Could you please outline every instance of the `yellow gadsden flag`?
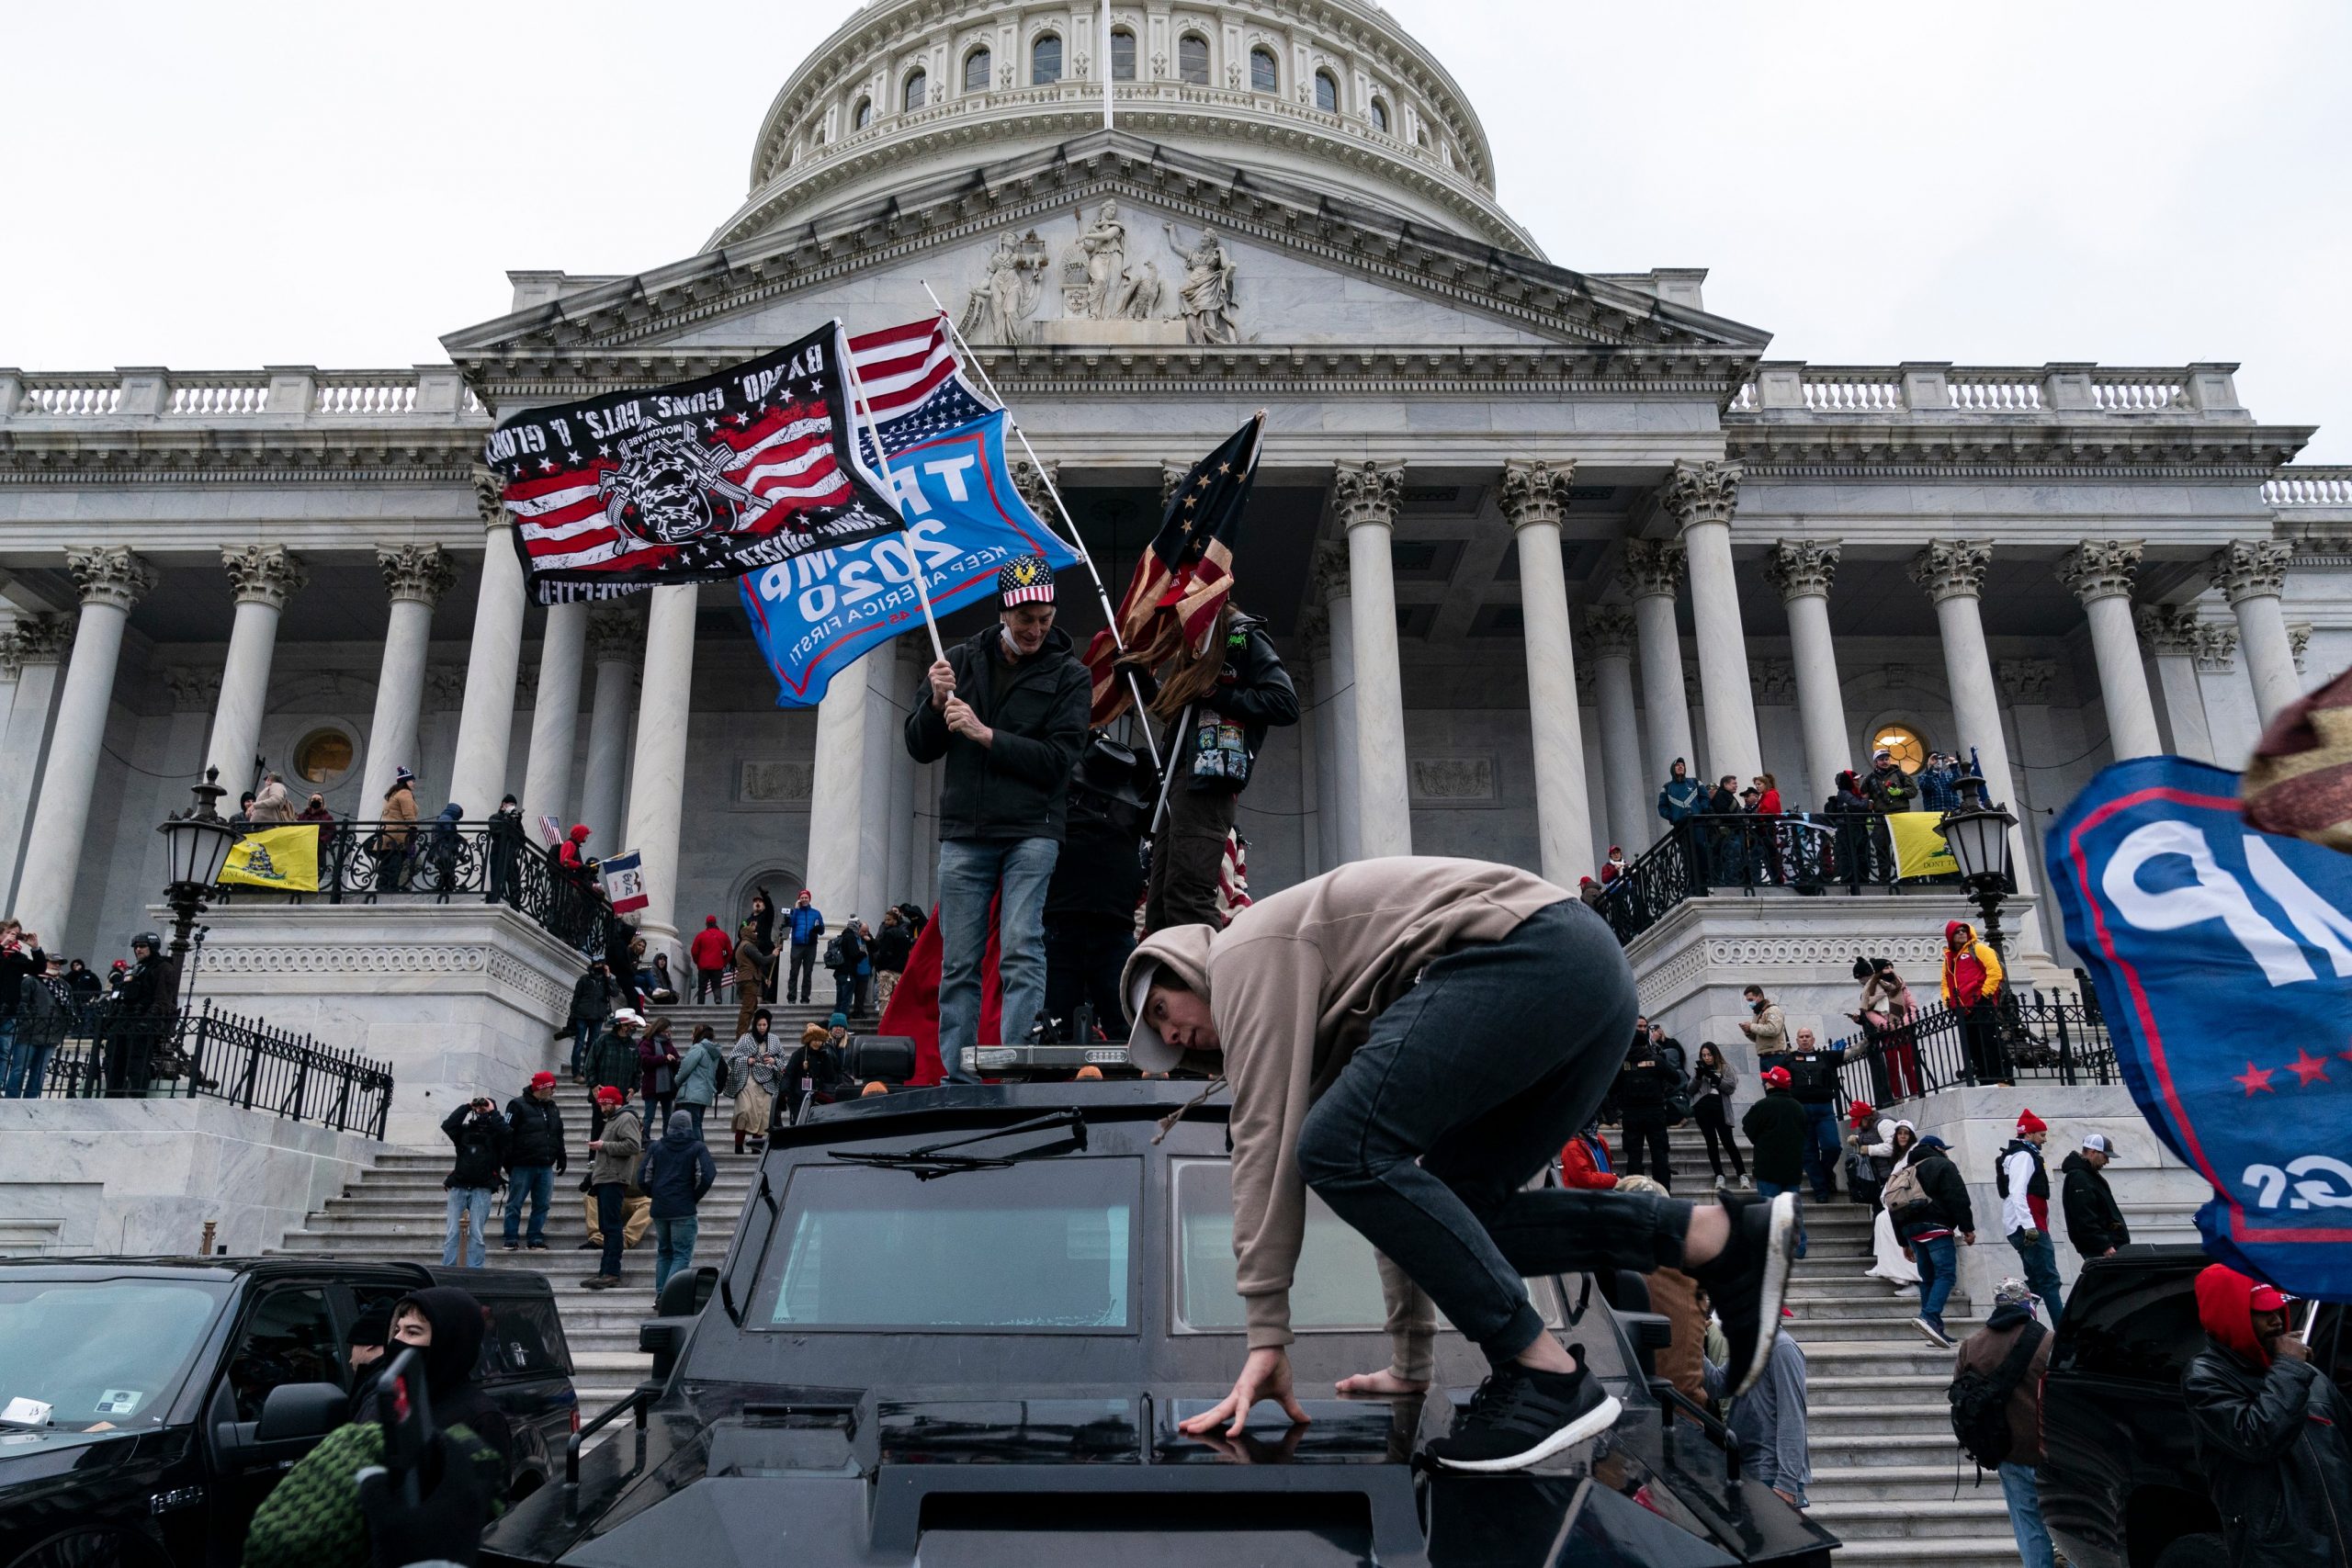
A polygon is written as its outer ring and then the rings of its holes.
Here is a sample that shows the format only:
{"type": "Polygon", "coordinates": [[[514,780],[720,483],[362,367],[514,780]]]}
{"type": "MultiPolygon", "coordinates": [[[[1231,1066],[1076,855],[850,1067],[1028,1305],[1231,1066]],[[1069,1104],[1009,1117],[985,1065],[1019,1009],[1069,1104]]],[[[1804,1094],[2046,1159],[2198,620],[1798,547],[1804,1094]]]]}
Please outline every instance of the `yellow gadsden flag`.
{"type": "Polygon", "coordinates": [[[1958,874],[1960,868],[1939,828],[1940,814],[1910,811],[1886,817],[1895,854],[1897,877],[1903,879],[1958,874]]]}
{"type": "Polygon", "coordinates": [[[291,892],[318,891],[320,826],[307,823],[250,830],[232,848],[219,880],[222,884],[244,885],[291,892]]]}

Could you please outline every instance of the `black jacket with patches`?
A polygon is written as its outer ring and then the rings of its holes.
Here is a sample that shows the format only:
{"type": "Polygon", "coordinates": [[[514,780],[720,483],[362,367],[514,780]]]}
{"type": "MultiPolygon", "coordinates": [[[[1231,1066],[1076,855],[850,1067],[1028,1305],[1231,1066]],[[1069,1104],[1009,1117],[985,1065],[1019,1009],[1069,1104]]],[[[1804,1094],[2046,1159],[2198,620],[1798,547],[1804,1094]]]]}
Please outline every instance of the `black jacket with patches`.
{"type": "Polygon", "coordinates": [[[933,706],[928,679],[919,685],[903,731],[910,754],[919,762],[946,760],[939,812],[942,840],[1064,838],[1069,774],[1086,741],[1091,682],[1066,631],[1050,629],[1040,653],[1014,663],[1006,661],[1001,625],[993,623],[947,652],[957,694],[995,734],[990,746],[952,733],[942,710],[933,706]]]}
{"type": "MultiPolygon", "coordinates": [[[[1295,686],[1258,617],[1238,613],[1230,617],[1218,683],[1202,701],[1203,707],[1241,725],[1243,743],[1253,766],[1270,728],[1296,724],[1300,710],[1295,686]]],[[[1192,754],[1192,737],[1171,723],[1163,735],[1161,755],[1169,759],[1188,760],[1192,754]]],[[[1195,778],[1189,781],[1191,788],[1238,793],[1243,787],[1220,778],[1195,778]]]]}

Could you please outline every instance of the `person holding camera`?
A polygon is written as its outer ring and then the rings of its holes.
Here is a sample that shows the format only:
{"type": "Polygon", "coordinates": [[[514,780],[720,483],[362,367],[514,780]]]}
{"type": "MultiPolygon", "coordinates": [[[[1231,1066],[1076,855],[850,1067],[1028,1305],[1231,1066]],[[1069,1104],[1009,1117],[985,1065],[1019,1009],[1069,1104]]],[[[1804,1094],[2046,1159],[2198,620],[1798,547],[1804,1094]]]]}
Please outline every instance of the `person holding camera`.
{"type": "Polygon", "coordinates": [[[455,1267],[458,1261],[462,1221],[470,1225],[469,1237],[466,1242],[466,1267],[480,1269],[485,1264],[486,1235],[492,1195],[504,1185],[503,1169],[507,1163],[508,1124],[490,1095],[478,1093],[445,1119],[441,1129],[457,1149],[452,1170],[443,1180],[447,1195],[443,1267],[455,1267]]]}

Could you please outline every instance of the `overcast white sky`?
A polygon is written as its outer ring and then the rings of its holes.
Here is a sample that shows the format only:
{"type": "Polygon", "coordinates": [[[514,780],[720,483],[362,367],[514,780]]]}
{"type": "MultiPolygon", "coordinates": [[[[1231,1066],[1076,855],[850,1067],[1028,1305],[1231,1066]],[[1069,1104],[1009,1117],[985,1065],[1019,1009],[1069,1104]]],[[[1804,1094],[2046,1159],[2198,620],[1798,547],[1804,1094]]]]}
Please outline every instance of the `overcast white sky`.
{"type": "MultiPolygon", "coordinates": [[[[1596,271],[1703,265],[1710,309],[1774,332],[1774,355],[1827,363],[2241,360],[2240,395],[2267,422],[2323,426],[2304,460],[2352,461],[2352,6],[2336,0],[2105,4],[1598,5],[1568,0],[1393,0],[1389,7],[1463,83],[1495,146],[1502,200],[1559,265],[1596,271]]],[[[159,364],[200,370],[288,363],[365,367],[442,359],[438,334],[504,311],[507,267],[631,273],[690,255],[742,197],[753,136],[773,95],[805,52],[853,8],[842,0],[673,6],[584,0],[565,4],[78,4],[0,8],[0,364],[44,370],[159,364]]]]}

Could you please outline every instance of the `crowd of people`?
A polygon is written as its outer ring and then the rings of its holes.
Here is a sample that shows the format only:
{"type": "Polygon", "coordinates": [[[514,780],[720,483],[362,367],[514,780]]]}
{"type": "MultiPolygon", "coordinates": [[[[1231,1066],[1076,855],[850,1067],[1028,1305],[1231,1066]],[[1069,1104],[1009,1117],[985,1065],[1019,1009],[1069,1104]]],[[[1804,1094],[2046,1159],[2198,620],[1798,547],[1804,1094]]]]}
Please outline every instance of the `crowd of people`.
{"type": "Polygon", "coordinates": [[[40,935],[10,918],[0,920],[0,1098],[40,1098],[46,1094],[117,1098],[146,1092],[154,1082],[193,1073],[195,1066],[178,1057],[171,1045],[177,987],[175,971],[156,932],[140,932],[131,939],[129,957],[113,960],[103,976],[80,958],[66,959],[44,951],[40,935]],[[54,1082],[56,1055],[70,1038],[87,1039],[92,1048],[63,1082],[54,1082]]]}

